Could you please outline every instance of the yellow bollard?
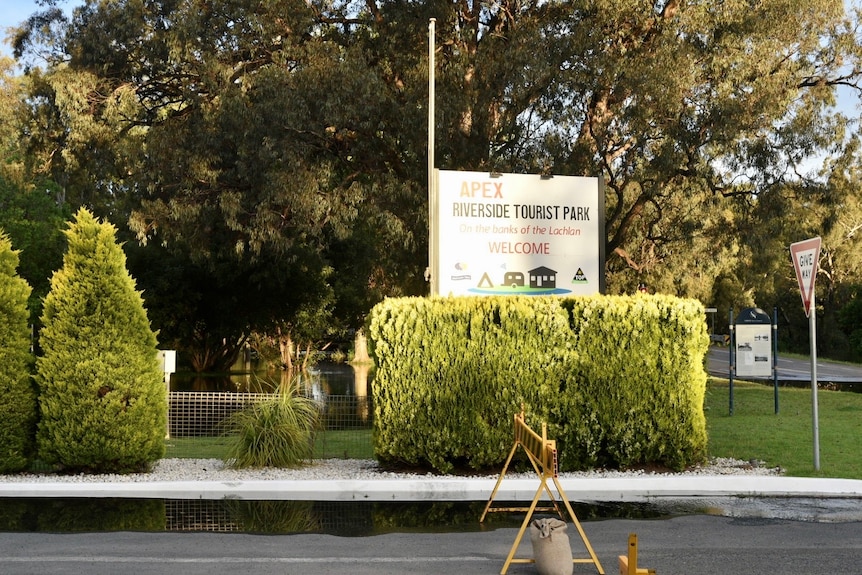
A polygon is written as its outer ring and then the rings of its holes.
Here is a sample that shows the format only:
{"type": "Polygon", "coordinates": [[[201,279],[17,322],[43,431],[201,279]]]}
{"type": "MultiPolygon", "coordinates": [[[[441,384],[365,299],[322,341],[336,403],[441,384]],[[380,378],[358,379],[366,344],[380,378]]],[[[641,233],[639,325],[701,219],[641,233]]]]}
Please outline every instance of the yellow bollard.
{"type": "Polygon", "coordinates": [[[619,555],[619,575],[655,575],[655,569],[637,568],[637,534],[631,533],[628,539],[628,548],[627,555],[619,555]]]}

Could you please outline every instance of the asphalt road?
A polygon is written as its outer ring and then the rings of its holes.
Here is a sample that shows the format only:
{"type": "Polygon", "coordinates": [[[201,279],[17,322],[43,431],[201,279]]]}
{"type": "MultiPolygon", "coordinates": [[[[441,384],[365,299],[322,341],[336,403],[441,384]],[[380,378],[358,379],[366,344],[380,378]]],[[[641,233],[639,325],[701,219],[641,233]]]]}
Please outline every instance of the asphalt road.
{"type": "MultiPolygon", "coordinates": [[[[851,383],[862,383],[862,366],[835,363],[818,359],[817,366],[818,382],[851,383]]],[[[811,375],[810,360],[781,357],[779,353],[777,365],[778,376],[780,381],[811,381],[811,375]]],[[[710,375],[727,378],[729,371],[729,347],[711,346],[708,353],[708,362],[707,369],[710,375]]]]}
{"type": "MultiPolygon", "coordinates": [[[[307,575],[340,574],[350,575],[491,574],[500,573],[517,533],[515,528],[462,533],[400,533],[357,538],[304,534],[282,536],[239,534],[185,533],[92,533],[78,534],[0,533],[0,573],[17,575],[102,574],[132,573],[142,575],[221,575],[252,574],[307,575]]],[[[637,533],[640,568],[654,569],[658,575],[707,575],[796,573],[810,575],[833,575],[837,573],[862,573],[859,561],[862,556],[861,523],[821,523],[698,515],[659,520],[608,520],[583,523],[584,530],[607,575],[618,573],[617,556],[626,553],[628,534],[637,533]]],[[[576,530],[570,527],[569,536],[575,557],[589,557],[576,530]]],[[[512,564],[507,572],[513,575],[535,574],[534,564],[512,564]]],[[[533,557],[528,533],[515,557],[533,557]]],[[[575,574],[598,573],[593,565],[575,565],[575,574]]]]}

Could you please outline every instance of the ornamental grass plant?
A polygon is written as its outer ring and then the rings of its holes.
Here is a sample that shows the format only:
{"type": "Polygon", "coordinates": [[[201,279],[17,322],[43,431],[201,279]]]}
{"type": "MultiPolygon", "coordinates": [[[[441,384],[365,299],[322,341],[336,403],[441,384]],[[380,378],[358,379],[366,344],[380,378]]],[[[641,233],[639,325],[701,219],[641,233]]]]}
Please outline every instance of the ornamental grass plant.
{"type": "Polygon", "coordinates": [[[294,379],[289,383],[279,385],[273,397],[253,404],[226,419],[227,445],[224,461],[227,466],[235,469],[269,467],[289,468],[301,466],[310,462],[313,456],[314,438],[322,408],[314,399],[302,395],[298,381],[294,379]]]}

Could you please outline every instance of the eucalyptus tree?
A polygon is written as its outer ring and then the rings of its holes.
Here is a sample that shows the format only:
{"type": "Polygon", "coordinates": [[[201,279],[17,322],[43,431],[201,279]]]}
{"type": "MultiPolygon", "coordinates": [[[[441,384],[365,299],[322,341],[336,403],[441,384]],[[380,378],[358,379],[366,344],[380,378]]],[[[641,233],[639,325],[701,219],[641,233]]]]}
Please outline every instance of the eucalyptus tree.
{"type": "MultiPolygon", "coordinates": [[[[197,349],[196,356],[230,358],[250,331],[276,325],[298,310],[326,304],[330,276],[355,293],[370,285],[376,298],[422,285],[413,256],[422,244],[413,234],[428,223],[414,221],[423,211],[413,204],[413,177],[403,177],[401,154],[416,152],[399,144],[401,130],[388,128],[385,120],[399,117],[399,103],[391,100],[388,88],[370,71],[362,53],[327,37],[334,25],[307,2],[281,1],[264,4],[246,0],[206,3],[190,1],[160,2],[131,0],[116,2],[86,2],[56,40],[62,47],[46,71],[32,71],[43,91],[34,94],[34,117],[51,118],[43,124],[59,129],[33,132],[33,151],[58,160],[51,166],[73,182],[100,182],[101,194],[91,202],[115,218],[125,210],[139,241],[158,246],[192,266],[182,290],[207,301],[212,314],[243,315],[240,320],[215,322],[192,317],[183,334],[192,329],[234,350],[197,349]],[[351,253],[350,275],[333,273],[332,254],[351,253]],[[250,316],[238,300],[261,306],[281,302],[250,316]],[[351,225],[361,215],[361,226],[351,225]]],[[[362,296],[346,299],[344,316],[355,321],[370,302],[362,296]]],[[[225,367],[205,360],[199,369],[225,367]]],[[[186,340],[186,345],[208,345],[199,340],[186,340]]],[[[19,45],[26,48],[26,26],[19,45]]]]}
{"type": "MultiPolygon", "coordinates": [[[[34,107],[33,150],[68,181],[69,191],[98,189],[102,212],[126,215],[138,239],[187,256],[212,272],[233,262],[267,262],[291,269],[292,282],[282,294],[288,301],[317,281],[335,289],[334,315],[355,323],[372,302],[387,294],[422,293],[428,225],[426,200],[427,32],[429,18],[437,19],[437,166],[443,168],[602,176],[606,183],[607,272],[611,291],[630,289],[644,276],[664,290],[706,298],[713,290],[709,277],[726,277],[739,286],[734,270],[745,248],[733,235],[741,203],[805,175],[802,166],[841,139],[845,122],[830,113],[837,86],[857,89],[859,48],[853,23],[840,0],[782,0],[742,1],[538,0],[401,2],[396,0],[86,0],[63,27],[61,14],[48,12],[23,26],[15,45],[21,52],[38,46],[39,33],[48,31],[47,67],[34,71],[34,107]],[[698,269],[697,279],[681,277],[698,269]]],[[[291,309],[309,309],[296,299],[291,309]]],[[[270,320],[287,320],[280,310],[270,320]]]]}
{"type": "Polygon", "coordinates": [[[733,232],[743,221],[745,203],[774,188],[813,177],[806,165],[841,148],[849,130],[848,119],[832,110],[837,88],[858,92],[860,48],[855,38],[856,13],[847,14],[842,0],[822,0],[801,6],[792,0],[768,0],[760,2],[698,2],[618,0],[483,3],[459,0],[406,6],[399,2],[346,2],[339,22],[350,22],[349,13],[369,14],[366,24],[373,33],[359,35],[367,54],[385,53],[390,76],[405,83],[415,56],[398,47],[421,45],[419,16],[436,16],[438,34],[438,164],[439,168],[546,172],[604,177],[607,187],[606,216],[609,289],[616,291],[631,289],[644,277],[662,290],[709,299],[712,295],[711,277],[733,276],[745,248],[733,232]]]}
{"type": "Polygon", "coordinates": [[[0,174],[6,178],[14,174],[16,165],[21,160],[17,155],[18,135],[16,129],[16,119],[22,108],[22,98],[23,90],[20,82],[13,74],[14,61],[7,57],[0,57],[0,155],[0,174]]]}
{"type": "Polygon", "coordinates": [[[17,272],[31,287],[29,302],[31,324],[37,324],[41,311],[41,301],[48,292],[51,273],[60,265],[66,244],[62,232],[70,212],[57,201],[62,194],[57,184],[41,175],[33,175],[31,158],[23,147],[20,135],[28,125],[26,99],[29,79],[15,73],[12,59],[0,57],[0,225],[18,251],[17,272]]]}
{"type": "MultiPolygon", "coordinates": [[[[805,178],[804,162],[842,141],[844,119],[831,116],[837,86],[857,88],[859,69],[854,23],[845,13],[841,0],[826,0],[804,4],[785,0],[755,2],[645,2],[600,0],[586,3],[564,25],[574,33],[563,36],[565,57],[539,116],[550,124],[546,138],[555,140],[550,160],[557,171],[602,174],[607,182],[608,269],[646,270],[663,261],[680,261],[673,252],[688,251],[701,259],[718,258],[727,244],[719,234],[712,248],[699,249],[690,239],[737,208],[723,198],[751,198],[783,183],[805,178]]],[[[689,269],[665,269],[660,276],[688,273],[689,269]]]]}
{"type": "Polygon", "coordinates": [[[763,307],[777,306],[780,314],[780,336],[784,345],[802,352],[808,349],[808,321],[804,314],[789,249],[791,243],[816,236],[822,239],[818,273],[815,284],[818,321],[818,347],[825,356],[846,359],[853,353],[849,341],[858,325],[854,301],[858,298],[862,279],[862,195],[859,191],[862,184],[858,138],[851,138],[841,155],[830,160],[824,168],[822,181],[803,181],[791,182],[761,194],[750,203],[745,226],[740,229],[748,253],[739,267],[737,275],[763,307]]]}

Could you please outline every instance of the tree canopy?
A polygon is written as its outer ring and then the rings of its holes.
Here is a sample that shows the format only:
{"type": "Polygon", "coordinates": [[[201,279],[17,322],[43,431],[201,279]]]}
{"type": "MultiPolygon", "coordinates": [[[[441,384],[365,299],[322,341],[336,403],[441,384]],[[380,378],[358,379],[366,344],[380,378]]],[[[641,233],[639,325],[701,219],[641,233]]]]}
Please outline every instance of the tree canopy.
{"type": "Polygon", "coordinates": [[[38,52],[45,64],[29,67],[23,145],[33,169],[42,169],[62,187],[66,201],[84,204],[128,228],[135,239],[196,270],[181,292],[203,294],[207,286],[223,285],[224,310],[235,309],[246,318],[218,335],[236,343],[254,329],[268,329],[314,306],[330,308],[333,324],[356,327],[372,304],[387,295],[423,294],[428,235],[426,153],[428,98],[427,27],[431,17],[437,21],[437,166],[444,169],[531,172],[601,176],[606,182],[607,284],[610,292],[633,291],[640,281],[666,292],[737,304],[776,294],[752,269],[784,277],[782,242],[804,233],[833,233],[824,252],[839,268],[823,271],[845,288],[834,305],[843,305],[860,279],[855,266],[857,207],[857,119],[834,107],[837,89],[856,94],[860,77],[858,18],[839,0],[692,1],[576,0],[562,2],[442,0],[406,3],[393,0],[85,0],[68,19],[47,0],[48,8],[21,25],[12,46],[29,63],[38,52]],[[819,221],[808,227],[784,221],[802,194],[824,198],[818,217],[841,213],[842,222],[819,221]],[[250,314],[230,304],[242,293],[267,293],[271,313],[250,314]],[[776,263],[759,269],[751,261],[769,255],[776,263]],[[228,277],[253,276],[252,285],[224,280],[228,277]]]}

